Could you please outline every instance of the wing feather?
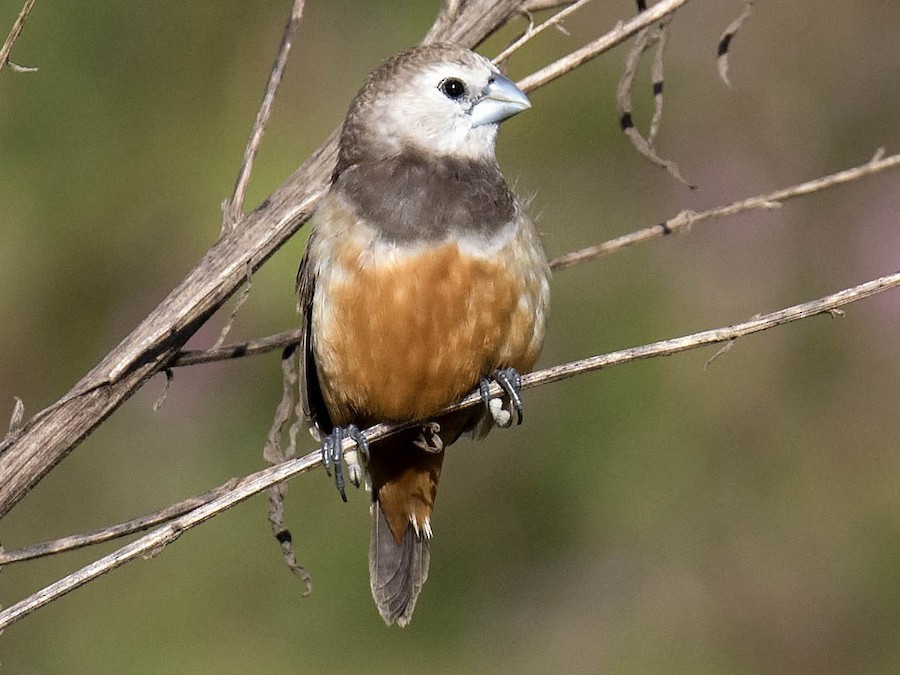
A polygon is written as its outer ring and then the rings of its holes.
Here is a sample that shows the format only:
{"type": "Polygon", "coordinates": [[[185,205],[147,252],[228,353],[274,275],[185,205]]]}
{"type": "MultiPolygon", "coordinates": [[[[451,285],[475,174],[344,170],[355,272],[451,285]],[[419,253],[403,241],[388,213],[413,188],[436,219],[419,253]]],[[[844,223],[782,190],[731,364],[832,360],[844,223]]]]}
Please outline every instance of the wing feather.
{"type": "Polygon", "coordinates": [[[300,314],[303,334],[299,348],[299,376],[300,398],[304,418],[312,434],[320,440],[323,434],[330,432],[333,425],[324,402],[315,361],[312,333],[312,311],[316,280],[310,253],[315,232],[310,238],[300,264],[297,277],[296,286],[298,301],[298,313],[300,314]]]}

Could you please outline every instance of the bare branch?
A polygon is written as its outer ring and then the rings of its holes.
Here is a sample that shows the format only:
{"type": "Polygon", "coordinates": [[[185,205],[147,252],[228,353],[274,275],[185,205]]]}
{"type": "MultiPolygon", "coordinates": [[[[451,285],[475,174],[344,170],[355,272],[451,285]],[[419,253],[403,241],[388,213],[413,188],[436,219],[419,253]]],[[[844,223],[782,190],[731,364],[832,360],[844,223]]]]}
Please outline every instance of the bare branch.
{"type": "Polygon", "coordinates": [[[611,31],[592,42],[528,76],[517,83],[522,90],[527,93],[547,84],[623,42],[641,30],[651,25],[685,5],[690,0],[662,0],[657,4],[624,23],[620,23],[611,31]]]}
{"type": "Polygon", "coordinates": [[[223,346],[216,349],[183,351],[178,353],[170,364],[171,367],[193,365],[249,356],[270,352],[289,346],[299,344],[302,338],[302,330],[294,329],[266,337],[235,344],[223,346]]]}
{"type": "Polygon", "coordinates": [[[555,8],[572,4],[573,0],[528,0],[523,4],[522,11],[527,12],[536,12],[555,8]]]}
{"type": "Polygon", "coordinates": [[[557,25],[568,16],[592,0],[578,0],[564,8],[537,26],[529,29],[524,34],[505,49],[493,59],[494,64],[498,64],[504,61],[515,52],[546,29],[552,26],[557,25]]]}
{"type": "Polygon", "coordinates": [[[188,513],[222,495],[231,491],[241,482],[235,478],[222,485],[205,493],[185,499],[153,513],[131,520],[86,533],[74,535],[12,551],[0,551],[0,566],[35,559],[99,544],[151,528],[188,513]]]}
{"type": "Polygon", "coordinates": [[[702,221],[734,215],[741,212],[754,209],[771,209],[780,207],[782,202],[850,182],[872,174],[900,167],[900,153],[883,159],[878,153],[874,158],[865,164],[833,174],[789,187],[764,195],[737,201],[728,205],[701,212],[683,211],[676,216],[660,224],[642,229],[607,241],[600,244],[564,254],[551,261],[551,268],[555,270],[563,269],[614,252],[631,245],[668,235],[702,221]]]}
{"type": "Polygon", "coordinates": [[[265,93],[254,123],[248,143],[245,149],[241,166],[232,197],[225,205],[223,217],[223,230],[234,226],[243,214],[243,205],[255,159],[280,85],[295,36],[299,28],[306,0],[293,0],[290,17],[285,27],[277,56],[269,77],[265,93]]]}
{"type": "Polygon", "coordinates": [[[212,349],[216,349],[222,346],[231,330],[241,308],[249,297],[252,287],[252,271],[248,269],[246,277],[246,282],[238,294],[233,307],[216,340],[212,345],[212,349]]]}
{"type": "Polygon", "coordinates": [[[458,0],[444,0],[441,10],[433,25],[421,42],[422,45],[437,42],[456,42],[472,48],[501,27],[520,10],[523,0],[469,0],[465,2],[458,0]]]}
{"type": "MultiPolygon", "coordinates": [[[[239,482],[233,490],[201,506],[137,540],[67,576],[0,612],[0,631],[32,612],[96,578],[136,558],[155,555],[184,532],[277,483],[313,469],[321,463],[321,450],[251,474],[239,482]]],[[[577,375],[648,358],[670,355],[708,345],[726,342],[787,323],[823,313],[829,313],[840,307],[900,285],[900,271],[819,299],[753,318],[742,323],[600,355],[552,367],[522,376],[522,389],[528,389],[569,378],[577,375]]],[[[409,424],[378,424],[362,432],[371,443],[414,425],[409,424]]],[[[480,394],[476,391],[461,401],[444,409],[439,416],[483,403],[480,394]]],[[[504,393],[497,383],[490,386],[490,396],[500,396],[504,393]]],[[[342,448],[345,452],[354,447],[354,441],[346,439],[342,448]]]]}
{"type": "Polygon", "coordinates": [[[11,68],[20,72],[33,72],[37,68],[28,68],[17,66],[9,61],[9,55],[14,44],[18,38],[30,13],[36,0],[26,0],[7,37],[0,48],[0,71],[8,62],[11,68]]]}

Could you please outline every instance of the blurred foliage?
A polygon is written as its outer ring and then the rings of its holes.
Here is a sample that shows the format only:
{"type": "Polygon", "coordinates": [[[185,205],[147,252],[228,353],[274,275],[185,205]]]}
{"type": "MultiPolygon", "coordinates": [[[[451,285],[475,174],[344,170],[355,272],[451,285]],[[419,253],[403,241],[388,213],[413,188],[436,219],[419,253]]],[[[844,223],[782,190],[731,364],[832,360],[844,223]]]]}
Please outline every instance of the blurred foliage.
{"type": "MultiPolygon", "coordinates": [[[[362,492],[343,505],[321,472],[291,482],[287,513],[302,561],[313,575],[316,592],[304,600],[267,529],[264,498],[256,498],[187,534],[151,561],[133,563],[21,621],[0,638],[0,656],[7,673],[490,672],[890,673],[900,670],[900,357],[900,296],[895,292],[848,307],[844,319],[817,318],[746,339],[704,370],[712,350],[636,364],[528,392],[526,426],[449,450],[437,511],[431,576],[408,630],[384,628],[369,597],[366,563],[369,512],[362,492]]],[[[0,400],[22,396],[30,415],[57,398],[162,299],[214,240],[290,3],[161,2],[38,2],[12,57],[39,73],[0,72],[0,400]]],[[[685,208],[701,209],[865,162],[879,145],[900,151],[897,78],[900,4],[878,0],[811,7],[803,3],[763,3],[732,45],[731,91],[716,79],[714,56],[719,33],[741,8],[738,2],[693,2],[673,23],[667,60],[666,111],[660,147],[700,189],[692,194],[635,154],[618,130],[613,98],[624,52],[620,49],[533,94],[534,109],[505,125],[499,144],[500,163],[531,203],[553,255],[660,221],[685,208]]],[[[896,271],[900,253],[900,194],[896,175],[887,175],[761,213],[699,226],[689,235],[647,245],[557,275],[544,365],[736,321],[896,271]]],[[[166,405],[151,412],[163,382],[151,382],[46,478],[0,525],[6,548],[87,530],[154,510],[262,466],[261,445],[281,389],[277,355],[178,371],[166,405]]],[[[367,70],[422,35],[439,3],[310,1],[247,202],[260,202],[337,124],[367,70]]],[[[306,234],[302,232],[260,272],[231,337],[258,337],[295,325],[293,279],[306,234]]],[[[605,30],[633,10],[633,1],[596,2],[567,23],[569,35],[551,30],[512,59],[511,74],[519,77],[605,30]]],[[[0,598],[6,606],[113,547],[105,547],[6,568],[0,576],[0,598]]],[[[525,23],[518,21],[482,49],[494,55],[525,23]]],[[[0,27],[11,25],[21,2],[2,0],[0,27]]],[[[191,345],[210,345],[221,318],[201,330],[191,345]]],[[[650,118],[646,92],[635,97],[638,124],[650,118]]]]}

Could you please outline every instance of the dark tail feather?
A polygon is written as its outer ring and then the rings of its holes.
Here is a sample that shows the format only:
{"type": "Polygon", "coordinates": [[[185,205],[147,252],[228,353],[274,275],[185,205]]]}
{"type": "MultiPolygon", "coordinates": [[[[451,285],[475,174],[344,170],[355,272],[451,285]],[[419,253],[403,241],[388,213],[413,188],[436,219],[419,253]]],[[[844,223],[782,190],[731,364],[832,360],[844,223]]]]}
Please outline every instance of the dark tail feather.
{"type": "Polygon", "coordinates": [[[411,620],[417,598],[428,575],[430,556],[429,540],[424,533],[417,533],[410,523],[407,527],[401,544],[397,544],[378,502],[373,503],[373,513],[369,555],[370,586],[376,605],[386,624],[404,626],[411,620]]]}

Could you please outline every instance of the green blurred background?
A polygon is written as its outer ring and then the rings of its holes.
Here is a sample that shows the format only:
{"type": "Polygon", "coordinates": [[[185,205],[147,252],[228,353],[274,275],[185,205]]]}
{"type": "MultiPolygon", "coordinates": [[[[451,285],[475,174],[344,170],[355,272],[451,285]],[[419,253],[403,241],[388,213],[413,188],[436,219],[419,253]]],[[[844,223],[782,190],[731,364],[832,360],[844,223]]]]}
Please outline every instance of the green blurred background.
{"type": "MultiPolygon", "coordinates": [[[[842,320],[819,317],[743,340],[704,370],[713,349],[621,367],[528,392],[525,426],[449,450],[437,511],[431,575],[409,629],[384,628],[370,599],[367,577],[368,497],[355,491],[344,506],[320,471],[291,482],[287,514],[302,562],[314,577],[315,593],[303,599],[268,530],[265,499],[259,496],[187,534],[153,560],[132,563],[23,620],[0,637],[4,673],[229,673],[322,672],[892,673],[900,671],[900,291],[849,306],[842,320]]],[[[0,75],[0,405],[8,412],[18,394],[31,414],[57,399],[161,300],[214,241],[290,2],[160,2],[38,2],[11,58],[41,72],[0,75]]],[[[664,128],[659,146],[700,189],[691,193],[638,156],[618,130],[613,97],[624,53],[621,48],[533,94],[534,109],[506,124],[498,142],[501,166],[531,203],[553,255],[661,221],[685,208],[704,209],[867,161],[878,146],[900,151],[900,4],[887,0],[814,3],[763,3],[732,45],[731,91],[717,79],[714,55],[719,33],[742,8],[739,2],[696,0],[676,16],[668,50],[664,128]]],[[[557,275],[543,366],[729,323],[854,285],[900,268],[900,186],[896,172],[788,204],[783,209],[697,226],[691,234],[657,241],[557,275]]],[[[164,407],[151,411],[164,383],[154,379],[47,477],[0,525],[3,546],[13,548],[135,517],[262,467],[261,447],[280,393],[279,357],[274,355],[179,370],[164,407]]],[[[339,121],[365,73],[390,54],[414,43],[429,25],[438,2],[310,2],[255,173],[247,204],[255,205],[276,187],[339,121]]],[[[260,271],[230,338],[254,338],[295,326],[293,279],[306,234],[303,230],[260,271]]],[[[509,71],[518,78],[606,30],[633,11],[632,1],[596,2],[568,22],[569,36],[551,30],[515,56],[509,71]]],[[[9,604],[114,548],[110,545],[3,569],[0,599],[9,604]]],[[[22,3],[1,0],[0,32],[10,26],[22,3]]],[[[223,322],[218,316],[190,342],[208,347],[223,322]]],[[[638,124],[649,120],[646,78],[635,101],[638,124]]],[[[492,56],[514,35],[509,28],[481,49],[492,56]]]]}

